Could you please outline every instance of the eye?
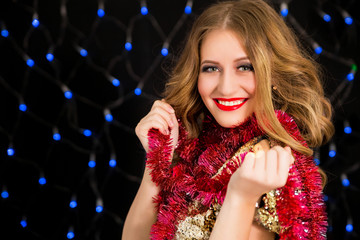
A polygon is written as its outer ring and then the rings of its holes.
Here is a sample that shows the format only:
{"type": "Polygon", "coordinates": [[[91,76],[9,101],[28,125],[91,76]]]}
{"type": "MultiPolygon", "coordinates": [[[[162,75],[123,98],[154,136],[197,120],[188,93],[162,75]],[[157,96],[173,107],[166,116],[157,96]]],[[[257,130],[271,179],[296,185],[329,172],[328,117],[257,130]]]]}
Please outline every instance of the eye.
{"type": "Polygon", "coordinates": [[[243,71],[254,71],[254,69],[252,65],[253,64],[248,63],[250,64],[243,64],[239,66],[238,65],[238,70],[243,71]]]}
{"type": "Polygon", "coordinates": [[[215,66],[206,66],[202,67],[202,72],[216,72],[220,71],[219,68],[218,68],[215,66]]]}

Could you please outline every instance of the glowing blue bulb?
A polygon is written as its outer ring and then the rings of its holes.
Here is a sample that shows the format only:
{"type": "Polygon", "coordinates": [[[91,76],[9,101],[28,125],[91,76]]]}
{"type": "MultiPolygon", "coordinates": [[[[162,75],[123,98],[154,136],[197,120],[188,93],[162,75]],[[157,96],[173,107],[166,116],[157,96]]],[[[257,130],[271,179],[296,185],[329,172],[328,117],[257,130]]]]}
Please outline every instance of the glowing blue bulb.
{"type": "Polygon", "coordinates": [[[319,165],[320,164],[320,160],[317,158],[315,158],[314,161],[316,165],[319,165]]]}
{"type": "Polygon", "coordinates": [[[84,57],[86,57],[88,54],[87,50],[83,49],[80,50],[80,55],[84,57]]]}
{"type": "Polygon", "coordinates": [[[90,168],[94,168],[96,166],[96,162],[92,160],[88,162],[88,165],[90,168]]]}
{"type": "Polygon", "coordinates": [[[91,130],[85,129],[84,128],[83,133],[86,137],[90,137],[92,134],[91,130]]]}
{"type": "Polygon", "coordinates": [[[29,67],[33,67],[35,63],[34,60],[30,59],[27,59],[26,63],[29,67]]]}
{"type": "Polygon", "coordinates": [[[349,73],[347,76],[347,80],[350,81],[354,80],[354,74],[353,73],[349,73]]]}
{"type": "Polygon", "coordinates": [[[323,21],[330,22],[331,20],[331,16],[328,14],[324,14],[323,18],[325,20],[323,21]]]}
{"type": "Polygon", "coordinates": [[[334,150],[330,150],[329,152],[329,156],[333,158],[334,156],[335,158],[336,152],[335,150],[334,150]]]}
{"type": "Polygon", "coordinates": [[[34,18],[32,22],[33,27],[36,28],[38,27],[40,23],[38,19],[34,18]]]}
{"type": "Polygon", "coordinates": [[[346,24],[349,25],[351,25],[353,23],[353,19],[350,17],[345,17],[345,19],[344,19],[346,24]]]}
{"type": "Polygon", "coordinates": [[[324,195],[323,199],[324,197],[324,201],[328,201],[329,199],[327,195],[324,195]]]}
{"type": "Polygon", "coordinates": [[[75,236],[74,232],[70,231],[67,233],[67,238],[69,239],[73,239],[75,236]]]}
{"type": "Polygon", "coordinates": [[[71,209],[72,208],[76,208],[77,206],[77,202],[74,200],[72,200],[69,205],[71,209]]]}
{"type": "Polygon", "coordinates": [[[56,142],[57,141],[61,140],[61,135],[59,133],[55,133],[54,135],[53,133],[53,138],[56,142]]]}
{"type": "Polygon", "coordinates": [[[344,128],[344,132],[347,134],[351,134],[352,132],[352,128],[349,126],[348,126],[344,128]]]}
{"type": "Polygon", "coordinates": [[[14,149],[10,147],[7,149],[7,152],[8,156],[13,156],[15,153],[14,149]]]}
{"type": "Polygon", "coordinates": [[[141,6],[141,14],[143,15],[147,15],[148,14],[148,10],[147,7],[143,6],[142,8],[141,6]]]}
{"type": "Polygon", "coordinates": [[[8,30],[4,29],[1,31],[1,33],[2,37],[6,37],[5,38],[9,36],[9,34],[8,30]]]}
{"type": "Polygon", "coordinates": [[[130,42],[126,42],[125,44],[125,48],[128,52],[129,51],[132,49],[132,44],[130,42]]]}
{"type": "Polygon", "coordinates": [[[73,95],[71,91],[67,91],[64,93],[65,97],[65,98],[70,99],[71,99],[73,95]]]}
{"type": "Polygon", "coordinates": [[[24,104],[20,104],[19,106],[19,110],[23,112],[25,112],[27,110],[27,106],[24,104]]]}
{"type": "Polygon", "coordinates": [[[116,87],[118,87],[120,85],[120,81],[119,80],[115,78],[115,79],[112,80],[112,84],[116,87]]]}
{"type": "Polygon", "coordinates": [[[110,114],[106,114],[105,118],[107,122],[109,122],[113,121],[113,116],[110,114]]]}
{"type": "Polygon", "coordinates": [[[112,159],[109,161],[110,168],[111,167],[115,167],[117,163],[116,160],[112,159]]]}
{"type": "Polygon", "coordinates": [[[192,10],[191,6],[186,6],[185,9],[184,13],[185,11],[185,14],[191,14],[192,10]]]}
{"type": "Polygon", "coordinates": [[[54,57],[55,56],[51,53],[47,53],[49,54],[46,54],[46,57],[49,62],[53,61],[54,57]]]}
{"type": "Polygon", "coordinates": [[[105,15],[105,11],[104,10],[100,8],[101,9],[98,9],[97,13],[100,18],[101,18],[105,15]]]}
{"type": "Polygon", "coordinates": [[[347,224],[346,227],[346,231],[348,232],[352,232],[353,230],[353,225],[351,224],[347,224]]]}
{"type": "Polygon", "coordinates": [[[342,181],[342,184],[344,187],[348,187],[350,185],[350,181],[346,178],[345,177],[342,181]]]}
{"type": "Polygon", "coordinates": [[[20,223],[23,228],[27,227],[27,221],[26,220],[22,220],[20,223]]]}
{"type": "Polygon", "coordinates": [[[281,14],[284,18],[285,17],[288,15],[288,10],[289,9],[285,8],[281,10],[281,14]]]}
{"type": "Polygon", "coordinates": [[[163,56],[167,56],[168,54],[168,49],[167,48],[163,48],[161,51],[161,53],[163,56]]]}
{"type": "Polygon", "coordinates": [[[46,179],[43,177],[42,176],[39,180],[39,184],[41,185],[45,185],[46,183],[46,179]]]}
{"type": "Polygon", "coordinates": [[[135,94],[137,95],[141,95],[142,91],[140,88],[136,88],[134,91],[135,94]]]}
{"type": "Polygon", "coordinates": [[[317,54],[321,54],[322,50],[323,51],[322,47],[319,46],[315,48],[315,53],[317,54]]]}
{"type": "Polygon", "coordinates": [[[1,194],[1,197],[5,199],[9,197],[9,193],[8,192],[4,190],[1,194]]]}
{"type": "Polygon", "coordinates": [[[100,206],[96,206],[96,212],[100,213],[101,212],[103,211],[103,206],[99,205],[100,206]]]}

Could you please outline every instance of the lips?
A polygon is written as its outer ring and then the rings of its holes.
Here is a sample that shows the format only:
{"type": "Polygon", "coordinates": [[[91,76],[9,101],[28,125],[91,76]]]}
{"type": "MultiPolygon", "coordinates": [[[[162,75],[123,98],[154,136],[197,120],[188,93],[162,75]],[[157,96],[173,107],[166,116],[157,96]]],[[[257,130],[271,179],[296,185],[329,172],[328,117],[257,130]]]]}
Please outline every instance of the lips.
{"type": "Polygon", "coordinates": [[[227,99],[223,98],[215,98],[217,99],[213,99],[218,108],[224,111],[233,111],[238,109],[244,105],[248,99],[246,98],[231,98],[227,99]]]}

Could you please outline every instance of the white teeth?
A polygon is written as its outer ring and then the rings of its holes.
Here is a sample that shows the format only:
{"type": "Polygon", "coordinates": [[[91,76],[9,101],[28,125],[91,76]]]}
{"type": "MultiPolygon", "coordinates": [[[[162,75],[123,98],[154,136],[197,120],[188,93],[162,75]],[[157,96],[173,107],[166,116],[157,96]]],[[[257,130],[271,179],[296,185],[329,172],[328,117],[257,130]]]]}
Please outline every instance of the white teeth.
{"type": "Polygon", "coordinates": [[[226,106],[233,106],[238,105],[244,102],[246,100],[244,99],[245,100],[230,101],[225,101],[217,100],[219,104],[226,106]]]}

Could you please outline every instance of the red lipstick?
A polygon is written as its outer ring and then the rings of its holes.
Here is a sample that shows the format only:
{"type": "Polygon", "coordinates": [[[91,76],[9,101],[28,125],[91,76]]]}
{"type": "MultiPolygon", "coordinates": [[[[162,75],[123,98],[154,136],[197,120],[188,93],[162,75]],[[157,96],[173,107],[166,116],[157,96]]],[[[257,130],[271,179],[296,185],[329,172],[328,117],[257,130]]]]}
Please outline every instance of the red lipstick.
{"type": "Polygon", "coordinates": [[[244,105],[248,99],[246,98],[215,98],[217,99],[213,99],[215,103],[220,110],[227,111],[233,111],[238,109],[244,105]],[[233,103],[237,101],[241,103],[238,104],[235,104],[233,103]]]}

